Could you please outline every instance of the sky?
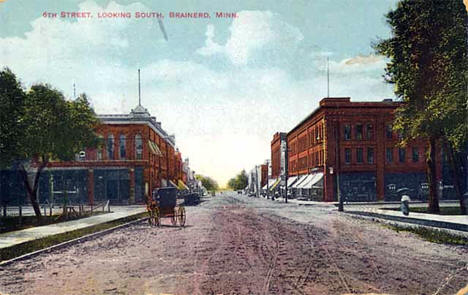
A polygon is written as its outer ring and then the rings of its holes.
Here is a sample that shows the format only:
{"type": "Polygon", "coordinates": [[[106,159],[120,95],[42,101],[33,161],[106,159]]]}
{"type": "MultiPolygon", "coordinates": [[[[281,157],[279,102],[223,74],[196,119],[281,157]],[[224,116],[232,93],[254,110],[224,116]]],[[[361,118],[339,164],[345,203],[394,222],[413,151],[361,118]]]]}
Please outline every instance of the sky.
{"type": "Polygon", "coordinates": [[[0,66],[10,68],[27,88],[36,83],[49,83],[72,99],[74,83],[77,93],[87,93],[97,114],[127,113],[138,104],[138,69],[141,69],[142,103],[169,134],[176,134],[176,144],[184,156],[189,158],[191,167],[197,173],[212,177],[222,186],[243,169],[248,170],[270,158],[270,144],[275,131],[287,132],[317,107],[320,100],[327,95],[327,57],[330,70],[330,96],[348,96],[354,101],[380,100],[394,97],[392,86],[385,83],[383,78],[386,59],[376,56],[371,44],[390,36],[390,29],[385,20],[385,14],[396,5],[397,0],[293,0],[276,1],[228,0],[216,1],[172,0],[108,1],[90,0],[64,1],[0,0],[0,66]],[[155,18],[135,19],[134,12],[160,12],[168,39],[164,38],[155,18]],[[212,17],[195,19],[169,18],[169,12],[207,12],[212,17]],[[60,12],[91,12],[92,18],[60,18],[60,12]],[[104,12],[131,12],[132,18],[98,18],[104,12]],[[215,18],[215,12],[236,12],[237,18],[215,18]],[[44,17],[44,13],[59,13],[56,18],[44,17]]]}

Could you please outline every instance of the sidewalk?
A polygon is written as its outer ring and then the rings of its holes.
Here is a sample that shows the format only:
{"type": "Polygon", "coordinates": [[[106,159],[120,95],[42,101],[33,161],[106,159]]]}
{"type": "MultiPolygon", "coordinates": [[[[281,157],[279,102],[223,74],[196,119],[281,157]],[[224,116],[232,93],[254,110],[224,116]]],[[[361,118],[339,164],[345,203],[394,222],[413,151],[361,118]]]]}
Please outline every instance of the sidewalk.
{"type": "Polygon", "coordinates": [[[375,207],[377,206],[356,206],[345,208],[345,212],[360,215],[373,217],[407,223],[417,225],[421,225],[460,231],[468,232],[468,215],[441,215],[411,212],[411,206],[410,209],[410,214],[407,216],[403,215],[400,211],[388,210],[382,209],[383,206],[375,207]]]}
{"type": "Polygon", "coordinates": [[[63,233],[85,228],[99,224],[108,222],[141,213],[146,211],[146,207],[142,205],[136,206],[115,206],[111,207],[112,213],[103,214],[71,221],[49,225],[36,227],[32,228],[0,234],[0,249],[12,246],[44,237],[63,233]]]}
{"type": "MultiPolygon", "coordinates": [[[[399,208],[399,202],[374,202],[370,203],[344,203],[344,212],[356,215],[379,218],[394,221],[401,223],[426,226],[446,229],[465,232],[468,232],[468,215],[442,215],[419,213],[411,212],[411,206],[418,207],[422,207],[427,206],[427,203],[419,202],[411,202],[410,207],[410,213],[407,217],[399,211],[383,209],[386,208],[399,208]]],[[[288,199],[288,203],[294,203],[300,205],[318,206],[334,208],[338,205],[338,202],[303,201],[294,199],[288,199]]],[[[457,201],[450,201],[446,202],[440,202],[440,207],[453,206],[458,206],[457,201]]],[[[284,198],[278,198],[274,201],[285,202],[284,198]]]]}

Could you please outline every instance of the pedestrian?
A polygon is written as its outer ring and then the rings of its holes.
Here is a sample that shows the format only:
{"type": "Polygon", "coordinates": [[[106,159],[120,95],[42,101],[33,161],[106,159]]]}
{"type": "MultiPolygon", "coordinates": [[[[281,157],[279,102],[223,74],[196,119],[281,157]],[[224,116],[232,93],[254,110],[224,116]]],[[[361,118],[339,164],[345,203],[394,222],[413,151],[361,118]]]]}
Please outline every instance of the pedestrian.
{"type": "Polygon", "coordinates": [[[404,215],[407,216],[409,215],[409,207],[410,197],[407,195],[403,195],[401,199],[401,210],[404,215]]]}

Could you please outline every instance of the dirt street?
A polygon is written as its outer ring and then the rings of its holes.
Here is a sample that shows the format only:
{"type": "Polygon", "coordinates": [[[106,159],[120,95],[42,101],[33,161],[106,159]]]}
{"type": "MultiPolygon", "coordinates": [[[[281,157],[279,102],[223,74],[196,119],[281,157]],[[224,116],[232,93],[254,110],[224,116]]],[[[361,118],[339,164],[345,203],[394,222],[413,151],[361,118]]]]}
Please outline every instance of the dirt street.
{"type": "Polygon", "coordinates": [[[368,221],[354,219],[337,212],[328,206],[300,206],[275,202],[238,195],[225,195],[212,198],[195,207],[187,207],[187,226],[183,229],[170,226],[170,220],[162,220],[167,225],[157,229],[142,223],[112,233],[102,237],[8,266],[0,270],[0,293],[17,294],[279,294],[333,294],[356,293],[419,294],[453,294],[468,283],[468,248],[435,244],[424,241],[410,233],[399,233],[368,221]]]}

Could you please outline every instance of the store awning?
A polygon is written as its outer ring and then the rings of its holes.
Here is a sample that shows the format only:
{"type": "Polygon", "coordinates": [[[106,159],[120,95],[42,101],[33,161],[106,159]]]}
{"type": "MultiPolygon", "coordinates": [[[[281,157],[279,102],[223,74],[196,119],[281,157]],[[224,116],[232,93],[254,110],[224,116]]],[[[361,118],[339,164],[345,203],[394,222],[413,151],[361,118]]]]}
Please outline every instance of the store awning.
{"type": "Polygon", "coordinates": [[[308,189],[310,189],[314,187],[318,187],[317,185],[323,178],[323,173],[321,172],[316,172],[318,173],[311,174],[312,176],[308,183],[304,184],[303,188],[308,189]]]}
{"type": "Polygon", "coordinates": [[[305,179],[296,187],[298,188],[304,188],[304,186],[308,184],[313,177],[313,174],[309,174],[307,175],[306,175],[305,179]]]}
{"type": "Polygon", "coordinates": [[[281,179],[282,178],[278,178],[273,184],[274,185],[270,186],[269,190],[271,191],[275,189],[278,184],[280,183],[281,179]]]}
{"type": "Polygon", "coordinates": [[[169,181],[169,186],[171,186],[177,188],[178,187],[173,181],[169,180],[168,183],[169,181]]]}
{"type": "Polygon", "coordinates": [[[306,175],[299,175],[296,181],[292,186],[291,184],[291,188],[297,188],[299,184],[300,185],[306,178],[306,175]]]}
{"type": "Polygon", "coordinates": [[[299,177],[297,176],[291,176],[293,177],[289,177],[288,180],[287,185],[288,183],[288,187],[291,187],[297,179],[299,177]]]}
{"type": "Polygon", "coordinates": [[[178,180],[178,189],[181,190],[189,190],[188,186],[182,181],[180,180],[178,180]]]}
{"type": "Polygon", "coordinates": [[[307,175],[307,178],[296,188],[308,189],[312,188],[314,186],[323,178],[323,173],[321,172],[317,172],[312,174],[307,175]]]}
{"type": "Polygon", "coordinates": [[[262,189],[266,189],[265,190],[272,187],[276,180],[277,182],[277,179],[269,179],[268,182],[268,186],[266,183],[265,187],[264,185],[262,189]]]}
{"type": "Polygon", "coordinates": [[[162,154],[159,148],[156,143],[152,142],[153,141],[148,140],[148,143],[150,151],[155,155],[160,156],[162,156],[162,154]]]}

